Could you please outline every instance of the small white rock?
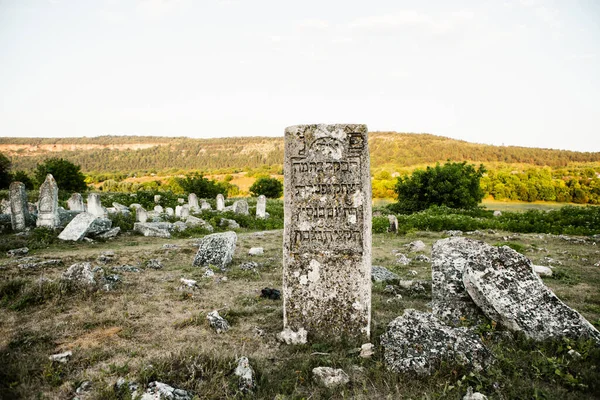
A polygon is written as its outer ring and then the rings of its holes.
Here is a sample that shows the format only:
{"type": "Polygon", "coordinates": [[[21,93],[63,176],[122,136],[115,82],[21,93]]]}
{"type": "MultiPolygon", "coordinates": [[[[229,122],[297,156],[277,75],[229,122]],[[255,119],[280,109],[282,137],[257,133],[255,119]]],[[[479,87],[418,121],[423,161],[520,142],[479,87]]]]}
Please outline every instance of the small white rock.
{"type": "Polygon", "coordinates": [[[362,358],[370,358],[373,354],[374,353],[373,351],[374,345],[370,343],[366,343],[361,346],[361,350],[360,355],[362,358]]]}
{"type": "Polygon", "coordinates": [[[67,351],[63,353],[60,353],[49,356],[50,361],[54,361],[62,363],[66,363],[68,360],[72,355],[72,351],[67,351]]]}
{"type": "Polygon", "coordinates": [[[335,369],[328,367],[317,367],[312,370],[313,376],[316,382],[328,388],[333,388],[338,386],[347,384],[349,381],[349,376],[341,369],[335,369]]]}
{"type": "Polygon", "coordinates": [[[261,247],[254,247],[250,249],[248,254],[252,256],[261,255],[265,254],[264,253],[264,249],[261,247]]]}

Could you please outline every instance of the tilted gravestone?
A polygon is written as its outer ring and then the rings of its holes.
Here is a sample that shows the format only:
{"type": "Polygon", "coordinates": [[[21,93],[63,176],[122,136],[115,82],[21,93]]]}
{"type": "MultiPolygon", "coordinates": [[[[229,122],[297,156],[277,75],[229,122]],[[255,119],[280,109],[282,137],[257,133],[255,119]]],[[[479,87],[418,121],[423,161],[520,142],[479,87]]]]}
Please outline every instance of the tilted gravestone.
{"type": "Polygon", "coordinates": [[[219,193],[216,197],[216,207],[217,211],[223,211],[225,207],[225,202],[224,197],[223,195],[219,193]]]}
{"type": "Polygon", "coordinates": [[[58,210],[58,187],[54,177],[50,174],[48,174],[45,180],[40,187],[39,195],[38,216],[36,223],[36,227],[47,227],[52,229],[60,226],[60,218],[58,210]]]}
{"type": "Polygon", "coordinates": [[[9,195],[11,211],[11,223],[13,231],[18,232],[25,230],[31,219],[28,208],[27,196],[25,186],[23,183],[14,181],[10,184],[9,191],[9,195]]]}
{"type": "Polygon", "coordinates": [[[266,198],[264,195],[260,195],[257,200],[256,211],[256,218],[258,218],[262,219],[266,218],[266,198]]]}
{"type": "Polygon", "coordinates": [[[96,216],[104,218],[107,217],[107,213],[106,209],[102,206],[99,194],[95,193],[89,193],[87,200],[87,212],[96,216]]]}
{"type": "Polygon", "coordinates": [[[69,199],[68,199],[67,203],[69,210],[74,211],[85,211],[85,207],[82,195],[78,193],[73,193],[69,199]]]}
{"type": "Polygon", "coordinates": [[[284,169],[285,183],[283,284],[284,304],[284,336],[306,331],[310,335],[333,338],[348,337],[365,339],[370,336],[371,299],[371,193],[369,156],[366,125],[301,125],[287,128],[285,132],[285,154],[284,169]]]}

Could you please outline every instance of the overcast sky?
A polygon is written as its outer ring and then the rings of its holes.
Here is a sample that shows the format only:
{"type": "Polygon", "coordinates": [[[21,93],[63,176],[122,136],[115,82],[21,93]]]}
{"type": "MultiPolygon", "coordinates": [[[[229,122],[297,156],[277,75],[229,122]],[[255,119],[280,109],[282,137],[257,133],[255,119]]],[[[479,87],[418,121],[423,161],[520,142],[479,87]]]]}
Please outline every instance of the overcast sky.
{"type": "Polygon", "coordinates": [[[371,131],[424,132],[483,143],[600,151],[600,0],[401,1],[397,0],[342,1],[314,0],[95,0],[0,0],[0,136],[49,137],[112,135],[159,135],[201,137],[244,136],[282,136],[286,126],[304,123],[366,123],[371,131]]]}

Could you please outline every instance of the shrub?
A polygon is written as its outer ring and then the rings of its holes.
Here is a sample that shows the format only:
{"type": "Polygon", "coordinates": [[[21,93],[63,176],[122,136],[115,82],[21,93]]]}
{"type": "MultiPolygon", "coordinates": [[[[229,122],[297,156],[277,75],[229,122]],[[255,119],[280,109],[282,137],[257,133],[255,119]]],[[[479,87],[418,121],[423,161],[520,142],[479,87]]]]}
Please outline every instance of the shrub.
{"type": "Polygon", "coordinates": [[[52,174],[57,184],[58,188],[66,193],[71,192],[82,192],[87,190],[87,186],[85,182],[85,177],[80,170],[80,166],[74,164],[67,160],[60,158],[51,158],[46,160],[42,163],[37,165],[35,173],[35,179],[40,186],[46,178],[46,174],[52,174]]]}
{"type": "Polygon", "coordinates": [[[249,189],[252,195],[256,197],[260,195],[264,195],[268,198],[280,198],[283,193],[283,186],[282,182],[275,178],[265,177],[260,177],[255,181],[249,189]]]}

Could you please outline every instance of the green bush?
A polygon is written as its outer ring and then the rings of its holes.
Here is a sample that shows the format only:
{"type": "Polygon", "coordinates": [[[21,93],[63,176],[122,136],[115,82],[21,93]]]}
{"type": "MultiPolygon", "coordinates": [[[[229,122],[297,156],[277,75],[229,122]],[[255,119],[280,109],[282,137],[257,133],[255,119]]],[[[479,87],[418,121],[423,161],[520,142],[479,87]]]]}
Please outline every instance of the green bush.
{"type": "Polygon", "coordinates": [[[37,165],[35,173],[35,178],[38,185],[42,184],[46,178],[46,174],[52,174],[56,182],[59,189],[62,193],[69,194],[72,192],[82,192],[87,190],[87,186],[85,182],[85,177],[80,170],[80,166],[74,164],[67,160],[60,158],[51,158],[46,160],[42,163],[37,165]]]}
{"type": "Polygon", "coordinates": [[[264,177],[260,177],[255,181],[249,189],[251,194],[256,197],[260,195],[264,195],[265,197],[274,199],[279,198],[283,195],[283,183],[276,178],[264,177]]]}

